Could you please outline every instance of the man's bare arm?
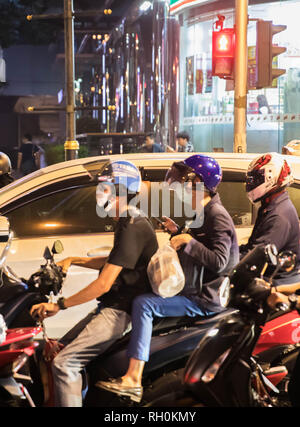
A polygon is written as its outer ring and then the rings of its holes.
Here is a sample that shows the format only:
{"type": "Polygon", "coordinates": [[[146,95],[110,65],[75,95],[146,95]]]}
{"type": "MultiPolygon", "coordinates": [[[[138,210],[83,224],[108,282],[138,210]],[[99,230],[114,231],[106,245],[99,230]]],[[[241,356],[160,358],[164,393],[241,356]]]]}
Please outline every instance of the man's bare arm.
{"type": "Polygon", "coordinates": [[[298,283],[287,285],[279,285],[272,288],[272,292],[278,292],[289,295],[294,293],[298,290],[300,289],[300,284],[298,281],[298,283]]]}
{"type": "Polygon", "coordinates": [[[57,265],[61,266],[63,270],[63,271],[67,272],[68,268],[72,265],[81,266],[79,267],[89,268],[93,269],[98,270],[102,267],[103,267],[106,262],[108,257],[69,257],[61,261],[57,262],[57,265]]]}
{"type": "Polygon", "coordinates": [[[65,305],[67,308],[70,307],[85,303],[101,296],[109,291],[120,273],[122,269],[122,267],[106,263],[101,273],[98,278],[89,285],[77,293],[65,299],[65,305]]]}
{"type": "MultiPolygon", "coordinates": [[[[94,299],[100,297],[104,294],[109,291],[118,276],[122,270],[123,267],[107,263],[104,267],[101,273],[97,279],[91,283],[86,287],[77,293],[65,299],[64,302],[65,307],[67,308],[85,303],[94,299]]],[[[30,311],[30,313],[33,317],[37,317],[41,320],[48,317],[54,316],[59,310],[59,306],[55,303],[42,303],[33,306],[30,311]]]]}

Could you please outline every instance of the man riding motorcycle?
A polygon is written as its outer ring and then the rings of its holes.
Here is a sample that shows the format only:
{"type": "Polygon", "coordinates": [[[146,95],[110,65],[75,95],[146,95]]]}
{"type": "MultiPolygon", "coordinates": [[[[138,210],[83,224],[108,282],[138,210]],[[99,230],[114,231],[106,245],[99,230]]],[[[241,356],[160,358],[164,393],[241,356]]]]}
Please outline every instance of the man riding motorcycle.
{"type": "Polygon", "coordinates": [[[100,182],[97,189],[97,205],[101,212],[115,210],[113,215],[117,222],[114,238],[114,245],[108,258],[85,259],[73,258],[62,261],[61,265],[65,270],[72,264],[101,270],[98,278],[80,292],[65,299],[60,297],[57,304],[42,303],[32,307],[31,314],[42,319],[56,314],[59,310],[78,305],[97,298],[100,302],[98,310],[91,313],[62,338],[60,342],[66,346],[54,358],[52,369],[53,370],[56,406],[82,406],[82,379],[81,372],[89,362],[105,351],[114,342],[125,334],[131,328],[130,317],[132,300],[137,296],[150,290],[147,274],[147,265],[158,247],[156,236],[151,223],[136,209],[130,207],[128,199],[135,196],[140,190],[141,184],[141,176],[135,165],[127,161],[117,161],[111,163],[111,168],[99,177],[100,182]]]}
{"type": "MultiPolygon", "coordinates": [[[[300,281],[300,275],[298,272],[300,268],[300,245],[299,218],[295,207],[290,199],[286,188],[293,182],[293,178],[289,164],[282,156],[276,153],[266,153],[253,160],[249,165],[246,177],[246,190],[249,200],[253,203],[261,202],[261,204],[252,232],[247,244],[240,246],[241,258],[257,245],[275,244],[278,252],[285,251],[291,251],[297,255],[295,270],[291,272],[279,271],[274,278],[274,283],[279,284],[289,284],[300,281]]],[[[272,269],[268,268],[265,274],[267,278],[272,274],[272,269]]]]}
{"type": "MultiPolygon", "coordinates": [[[[132,333],[128,349],[130,359],[128,371],[123,377],[106,381],[99,381],[96,385],[108,391],[124,396],[128,396],[135,401],[140,401],[143,393],[142,376],[145,363],[149,360],[150,345],[152,333],[152,323],[154,317],[165,317],[188,316],[193,317],[197,315],[206,316],[224,309],[220,304],[218,291],[222,280],[222,275],[227,273],[238,263],[239,255],[236,234],[232,219],[222,204],[217,192],[217,188],[222,178],[222,171],[216,160],[208,156],[202,155],[194,155],[181,162],[175,162],[167,174],[166,181],[170,184],[175,182],[188,184],[186,190],[192,194],[192,207],[198,217],[203,217],[203,224],[194,221],[195,227],[191,228],[190,233],[179,234],[171,239],[171,246],[179,252],[179,256],[185,276],[185,286],[179,295],[167,298],[163,298],[153,293],[138,296],[133,302],[132,317],[132,333]]],[[[178,194],[184,194],[180,186],[178,194]]],[[[176,232],[177,227],[173,224],[176,232]]]]}

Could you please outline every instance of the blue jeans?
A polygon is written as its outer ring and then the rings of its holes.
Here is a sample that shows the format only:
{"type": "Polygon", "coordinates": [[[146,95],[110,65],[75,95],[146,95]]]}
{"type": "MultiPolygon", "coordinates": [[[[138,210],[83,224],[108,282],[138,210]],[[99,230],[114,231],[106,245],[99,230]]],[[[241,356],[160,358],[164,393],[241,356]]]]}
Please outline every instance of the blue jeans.
{"type": "Polygon", "coordinates": [[[135,298],[133,302],[131,317],[132,323],[132,329],[130,341],[128,348],[128,354],[130,358],[133,358],[147,362],[149,360],[150,346],[152,334],[153,322],[153,317],[176,317],[187,316],[194,317],[198,315],[202,316],[206,316],[213,313],[205,309],[200,307],[197,303],[186,297],[180,295],[168,298],[163,298],[154,294],[150,293],[141,295],[135,298]]]}

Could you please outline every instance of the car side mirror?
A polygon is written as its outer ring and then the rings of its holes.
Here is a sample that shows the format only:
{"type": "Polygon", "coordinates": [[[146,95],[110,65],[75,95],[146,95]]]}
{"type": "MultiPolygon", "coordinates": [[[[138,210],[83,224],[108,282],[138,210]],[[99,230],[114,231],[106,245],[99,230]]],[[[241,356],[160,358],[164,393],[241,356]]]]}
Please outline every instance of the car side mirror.
{"type": "Polygon", "coordinates": [[[9,238],[10,234],[10,225],[7,217],[3,216],[0,216],[0,242],[7,242],[9,238]]]}
{"type": "Polygon", "coordinates": [[[0,243],[6,243],[4,248],[0,256],[0,270],[4,265],[7,257],[11,244],[13,236],[13,232],[10,229],[10,224],[8,218],[4,216],[0,216],[0,243]]]}

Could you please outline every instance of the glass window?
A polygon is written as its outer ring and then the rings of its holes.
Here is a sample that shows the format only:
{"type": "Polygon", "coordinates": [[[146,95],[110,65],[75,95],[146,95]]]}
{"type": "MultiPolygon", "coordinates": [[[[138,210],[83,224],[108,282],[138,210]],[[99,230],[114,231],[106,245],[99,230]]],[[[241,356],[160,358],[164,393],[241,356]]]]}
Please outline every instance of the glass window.
{"type": "MultiPolygon", "coordinates": [[[[255,2],[249,5],[249,17],[247,41],[248,45],[248,68],[249,72],[247,102],[247,151],[252,153],[272,151],[281,152],[283,147],[290,141],[299,137],[300,125],[300,63],[299,2],[292,0],[279,2],[255,2]],[[271,87],[256,90],[256,19],[262,19],[268,21],[272,21],[274,25],[286,25],[287,29],[274,35],[274,44],[287,48],[285,52],[274,58],[272,67],[286,70],[285,74],[274,80],[271,87]]],[[[211,44],[213,25],[217,19],[219,2],[213,11],[211,4],[184,11],[181,17],[180,44],[180,110],[179,128],[189,131],[195,150],[204,152],[221,151],[232,152],[233,146],[234,120],[234,90],[233,81],[221,79],[212,76],[211,64],[212,42],[211,44]]],[[[225,16],[225,27],[232,28],[235,22],[234,10],[228,8],[221,13],[225,16]]]]}
{"type": "MultiPolygon", "coordinates": [[[[26,203],[11,210],[5,214],[9,219],[12,229],[17,237],[44,236],[51,236],[65,234],[75,234],[109,232],[114,232],[115,222],[111,217],[101,218],[96,213],[96,185],[90,185],[83,187],[71,188],[44,196],[26,203]]],[[[163,185],[166,169],[149,169],[144,172],[144,180],[142,188],[139,207],[149,216],[155,229],[161,228],[155,218],[160,218],[164,215],[171,217],[177,224],[183,225],[186,219],[184,207],[180,216],[175,212],[174,207],[180,204],[174,191],[163,194],[163,185]]],[[[252,218],[252,208],[245,191],[244,182],[240,181],[234,174],[227,177],[225,172],[223,181],[218,188],[222,202],[230,214],[236,226],[250,226],[252,218]]],[[[300,212],[299,201],[293,187],[289,190],[294,203],[299,206],[298,212],[300,212]]]]}
{"type": "Polygon", "coordinates": [[[224,206],[232,217],[235,226],[251,226],[252,222],[252,205],[247,196],[245,189],[245,182],[240,182],[222,181],[218,187],[219,191],[220,197],[224,206]]]}
{"type": "Polygon", "coordinates": [[[288,189],[289,195],[298,213],[298,217],[300,218],[300,186],[296,184],[295,184],[290,187],[288,187],[288,189]]]}
{"type": "MultiPolygon", "coordinates": [[[[252,222],[252,205],[248,198],[245,190],[244,173],[237,173],[224,171],[223,178],[223,182],[219,185],[218,190],[223,204],[231,216],[236,226],[251,226],[252,222]]],[[[144,177],[149,180],[149,188],[151,186],[151,192],[149,191],[148,195],[149,199],[148,204],[148,214],[150,217],[155,228],[160,228],[159,224],[155,221],[154,216],[161,218],[166,209],[168,208],[167,203],[163,205],[161,184],[162,185],[167,170],[160,169],[144,170],[144,177]],[[155,214],[154,210],[151,210],[150,200],[151,194],[155,197],[154,193],[159,194],[159,211],[155,214]]],[[[180,217],[174,212],[174,206],[178,206],[179,201],[175,193],[171,190],[169,198],[170,216],[178,225],[183,225],[187,217],[184,216],[180,217]]],[[[184,208],[181,209],[184,215],[184,208]]]]}
{"type": "Polygon", "coordinates": [[[112,218],[100,218],[96,212],[96,186],[90,186],[81,188],[74,188],[48,195],[26,204],[6,214],[9,219],[12,229],[17,237],[38,236],[48,236],[60,234],[74,234],[106,232],[110,232],[114,231],[114,222],[112,218]]]}

